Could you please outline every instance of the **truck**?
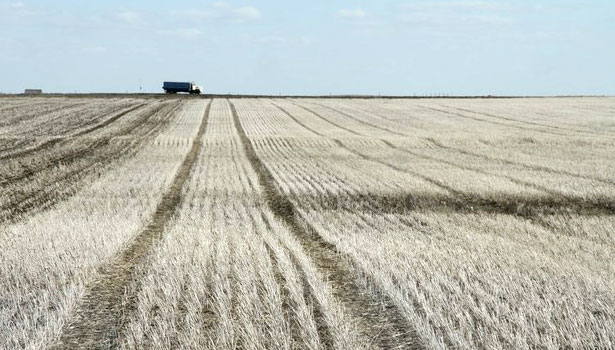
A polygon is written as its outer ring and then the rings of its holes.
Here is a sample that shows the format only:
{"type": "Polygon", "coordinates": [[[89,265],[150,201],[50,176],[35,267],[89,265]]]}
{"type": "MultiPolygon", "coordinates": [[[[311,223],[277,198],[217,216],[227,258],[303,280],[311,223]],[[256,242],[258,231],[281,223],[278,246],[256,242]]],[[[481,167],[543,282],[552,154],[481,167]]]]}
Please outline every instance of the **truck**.
{"type": "Polygon", "coordinates": [[[193,94],[199,94],[202,92],[202,88],[194,82],[163,82],[163,90],[168,94],[175,94],[179,92],[183,92],[193,94]]]}

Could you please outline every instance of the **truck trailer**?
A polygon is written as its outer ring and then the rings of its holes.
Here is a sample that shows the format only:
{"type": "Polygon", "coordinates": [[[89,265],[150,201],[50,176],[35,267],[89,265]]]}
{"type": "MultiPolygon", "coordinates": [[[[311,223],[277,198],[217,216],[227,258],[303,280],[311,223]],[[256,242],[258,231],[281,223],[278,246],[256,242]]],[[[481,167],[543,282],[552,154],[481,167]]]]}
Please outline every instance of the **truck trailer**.
{"type": "Polygon", "coordinates": [[[203,91],[200,86],[193,82],[163,82],[163,88],[166,93],[171,94],[175,94],[179,92],[183,92],[193,94],[199,94],[203,91]]]}

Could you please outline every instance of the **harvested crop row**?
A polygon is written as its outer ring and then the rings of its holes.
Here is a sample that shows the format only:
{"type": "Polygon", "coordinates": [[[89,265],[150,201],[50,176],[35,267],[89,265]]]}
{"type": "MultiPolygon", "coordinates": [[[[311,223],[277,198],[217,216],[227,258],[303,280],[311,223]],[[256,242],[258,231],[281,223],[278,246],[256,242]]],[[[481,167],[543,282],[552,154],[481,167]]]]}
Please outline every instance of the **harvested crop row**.
{"type": "Polygon", "coordinates": [[[223,100],[214,100],[200,158],[184,192],[185,199],[178,215],[147,263],[142,268],[144,283],[138,296],[138,309],[124,334],[124,346],[128,348],[140,347],[155,348],[182,347],[211,348],[244,348],[263,349],[278,348],[365,347],[365,340],[358,335],[351,320],[346,315],[299,241],[269,208],[264,199],[259,180],[246,155],[228,104],[223,100]]]}
{"type": "MultiPolygon", "coordinates": [[[[354,317],[363,336],[371,340],[375,346],[382,348],[419,346],[420,342],[417,338],[412,324],[406,323],[399,311],[391,303],[387,295],[382,294],[377,298],[361,286],[353,276],[357,273],[347,264],[346,260],[338,256],[339,250],[327,241],[322,239],[319,232],[302,215],[301,211],[296,209],[293,201],[278,188],[275,178],[256,151],[246,133],[233,104],[231,104],[235,122],[239,132],[246,154],[258,176],[268,205],[278,219],[286,223],[306,250],[311,252],[310,255],[320,272],[328,276],[334,288],[334,294],[344,306],[345,310],[354,317]]],[[[246,113],[248,117],[247,123],[254,122],[253,113],[246,113]]]]}
{"type": "Polygon", "coordinates": [[[125,295],[128,284],[135,280],[135,271],[144,260],[157,240],[161,237],[167,223],[175,213],[180,203],[182,189],[193,167],[199,153],[202,138],[206,128],[209,108],[204,113],[197,133],[193,140],[189,151],[180,166],[169,187],[163,195],[146,227],[138,234],[128,246],[102,267],[99,276],[89,284],[86,294],[80,302],[62,333],[56,348],[95,347],[101,344],[105,344],[110,347],[118,347],[123,320],[135,308],[131,304],[133,297],[125,295]]]}
{"type": "Polygon", "coordinates": [[[121,99],[106,101],[95,101],[84,99],[75,101],[69,100],[63,103],[59,103],[55,108],[47,108],[39,110],[35,108],[18,112],[7,113],[7,112],[0,113],[0,117],[8,123],[0,128],[0,137],[20,137],[24,138],[43,137],[56,137],[67,136],[83,127],[87,127],[108,116],[127,108],[133,107],[139,104],[139,100],[129,99],[121,99]]]}
{"type": "MultiPolygon", "coordinates": [[[[0,278],[3,282],[3,287],[0,291],[0,348],[28,347],[39,348],[51,344],[65,325],[77,302],[85,294],[85,285],[93,279],[102,263],[108,260],[144,227],[146,219],[153,214],[165,188],[167,188],[189,148],[189,143],[172,141],[163,132],[160,136],[143,143],[136,154],[116,163],[98,177],[90,177],[87,184],[71,196],[47,211],[29,214],[25,220],[12,224],[3,224],[0,230],[0,249],[4,252],[0,258],[0,278]]],[[[182,123],[194,121],[200,122],[204,107],[202,103],[196,102],[187,106],[180,112],[182,123]],[[193,118],[186,118],[184,114],[190,114],[193,118]]],[[[179,128],[187,131],[184,135],[187,140],[193,137],[196,131],[193,122],[189,128],[175,125],[175,118],[171,116],[168,132],[176,132],[179,128]]]]}
{"type": "MultiPolygon", "coordinates": [[[[391,190],[401,180],[396,178],[400,172],[407,177],[416,177],[429,168],[429,163],[401,162],[383,149],[378,156],[379,140],[344,139],[342,145],[351,144],[372,156],[345,148],[351,153],[342,158],[334,146],[326,149],[321,145],[289,139],[262,139],[257,143],[263,158],[282,188],[290,194],[302,214],[322,237],[349,256],[368,281],[387,293],[417,330],[424,342],[434,347],[518,347],[557,346],[590,347],[614,342],[608,331],[615,320],[611,309],[614,286],[612,278],[613,266],[604,264],[615,252],[607,241],[586,240],[536,225],[515,215],[438,213],[426,208],[408,206],[392,212],[373,210],[378,205],[397,205],[394,200],[388,202],[374,201],[373,195],[400,194],[391,190]],[[360,179],[344,190],[345,177],[355,169],[365,175],[363,182],[379,181],[380,185],[369,192],[361,190],[360,179]],[[341,194],[347,197],[339,207],[323,206],[341,194]],[[540,324],[541,332],[537,335],[528,330],[528,324],[540,324]],[[517,309],[516,304],[532,305],[526,309],[517,309]],[[575,307],[562,300],[576,300],[575,307]],[[545,271],[536,271],[534,266],[541,266],[545,271]],[[547,311],[547,305],[555,305],[554,309],[547,311]],[[511,326],[511,317],[517,321],[511,326]],[[569,255],[576,250],[575,257],[569,255]]],[[[599,219],[593,229],[597,233],[613,224],[610,214],[599,219]]],[[[409,195],[430,195],[431,190],[424,191],[410,190],[409,195]]],[[[495,187],[508,194],[512,185],[495,187]]],[[[464,177],[475,182],[475,176],[469,174],[464,177]]],[[[444,169],[440,161],[434,169],[444,169]]]]}
{"type": "Polygon", "coordinates": [[[12,111],[20,122],[0,126],[0,130],[14,130],[25,137],[0,136],[0,207],[0,252],[0,348],[197,348],[201,349],[544,348],[615,348],[615,246],[615,184],[613,180],[613,99],[419,100],[375,99],[213,99],[205,121],[206,99],[78,99],[75,105],[64,99],[50,99],[48,108],[35,97],[30,111],[21,99],[7,98],[0,111],[12,111]]]}
{"type": "Polygon", "coordinates": [[[4,188],[0,199],[0,221],[17,221],[29,212],[44,210],[71,195],[85,183],[84,179],[91,175],[103,172],[116,161],[129,157],[137,151],[148,135],[155,134],[164,128],[175,112],[176,105],[172,104],[154,105],[132,116],[126,114],[126,119],[117,130],[107,134],[108,136],[95,138],[83,137],[52,143],[42,151],[6,160],[0,172],[4,175],[0,185],[4,188]]]}
{"type": "Polygon", "coordinates": [[[75,100],[60,98],[53,99],[38,99],[26,100],[28,103],[16,103],[12,106],[0,106],[0,115],[2,118],[0,121],[0,134],[5,134],[4,130],[9,130],[22,123],[29,123],[33,121],[37,122],[45,120],[47,115],[54,114],[57,112],[70,111],[79,108],[89,101],[81,99],[75,100]]]}

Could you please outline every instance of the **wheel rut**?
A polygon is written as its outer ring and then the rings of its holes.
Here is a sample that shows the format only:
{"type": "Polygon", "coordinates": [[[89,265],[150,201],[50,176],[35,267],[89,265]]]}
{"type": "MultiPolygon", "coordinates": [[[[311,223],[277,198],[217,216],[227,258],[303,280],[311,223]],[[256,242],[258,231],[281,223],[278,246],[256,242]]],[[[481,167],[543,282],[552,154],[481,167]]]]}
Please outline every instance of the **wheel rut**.
{"type": "MultiPolygon", "coordinates": [[[[46,169],[57,164],[66,162],[90,153],[94,153],[96,147],[88,146],[87,149],[80,149],[59,157],[50,159],[40,166],[27,169],[22,172],[0,180],[0,185],[10,182],[16,181],[34,175],[39,171],[46,169]]],[[[39,152],[58,143],[66,140],[66,138],[60,137],[44,141],[35,146],[18,152],[0,156],[0,160],[4,159],[15,158],[28,155],[39,152]]],[[[83,130],[78,133],[71,136],[71,138],[83,136],[108,125],[124,116],[145,106],[147,104],[140,104],[115,115],[101,123],[83,130]]],[[[120,135],[113,135],[100,138],[109,140],[114,136],[122,136],[120,135]]],[[[123,133],[125,136],[126,132],[123,133]]]]}
{"type": "MultiPolygon", "coordinates": [[[[99,158],[79,166],[56,177],[52,177],[41,186],[33,188],[14,194],[11,200],[4,204],[0,205],[0,223],[5,224],[17,222],[23,219],[24,215],[48,209],[72,195],[84,185],[82,180],[87,176],[97,171],[104,171],[112,163],[124,156],[130,156],[137,151],[127,146],[115,150],[114,153],[107,154],[103,159],[99,158]]],[[[100,142],[108,143],[108,140],[100,140],[100,142]]]]}
{"type": "Polygon", "coordinates": [[[281,193],[277,186],[273,175],[258,156],[242,125],[233,103],[229,101],[235,127],[240,137],[241,142],[246,155],[258,177],[261,188],[267,204],[277,219],[285,223],[304,248],[321,274],[327,278],[334,295],[356,321],[361,332],[366,338],[371,340],[371,345],[380,348],[388,349],[395,348],[422,348],[414,330],[405,320],[400,310],[389,305],[393,304],[384,293],[377,297],[366,291],[357,284],[357,271],[351,267],[350,262],[342,256],[334,245],[324,240],[309,223],[302,219],[302,215],[295,207],[291,200],[281,193]]]}
{"type": "Polygon", "coordinates": [[[400,136],[408,136],[408,135],[375,124],[367,122],[356,117],[339,109],[323,104],[316,103],[312,103],[321,106],[333,111],[362,124],[369,126],[376,129],[400,136]]]}
{"type": "Polygon", "coordinates": [[[130,108],[112,116],[104,121],[98,124],[80,131],[72,136],[82,136],[88,134],[105,127],[121,118],[122,117],[130,113],[147,105],[146,103],[142,103],[130,108]]]}
{"type": "Polygon", "coordinates": [[[10,158],[14,158],[26,155],[31,154],[44,149],[52,146],[62,141],[62,138],[56,138],[48,140],[39,143],[39,144],[29,148],[12,153],[5,154],[0,156],[0,160],[8,159],[10,158]]]}
{"type": "Polygon", "coordinates": [[[72,162],[77,159],[93,154],[100,148],[109,144],[110,138],[100,138],[100,139],[89,144],[79,145],[83,147],[54,158],[52,158],[46,161],[41,165],[25,169],[25,170],[18,174],[8,176],[4,178],[0,179],[0,186],[2,186],[27,178],[31,177],[42,171],[61,164],[65,165],[72,162]]]}
{"type": "MultiPolygon", "coordinates": [[[[594,133],[587,131],[578,130],[573,128],[568,128],[556,125],[552,125],[541,123],[521,120],[509,117],[498,116],[493,114],[477,111],[469,109],[454,107],[448,107],[461,112],[465,112],[501,120],[509,121],[527,125],[531,126],[535,126],[543,128],[556,129],[563,132],[574,132],[589,135],[594,135],[601,136],[600,134],[594,133]]],[[[445,106],[439,105],[439,107],[444,108],[448,108],[445,106]]]]}
{"type": "Polygon", "coordinates": [[[615,180],[608,179],[580,174],[568,171],[555,169],[544,166],[527,164],[527,163],[518,162],[503,158],[489,156],[460,148],[446,145],[432,138],[427,138],[425,139],[435,146],[442,149],[490,161],[494,162],[498,162],[510,165],[517,166],[530,170],[541,171],[554,174],[576,177],[582,179],[597,181],[606,184],[611,185],[615,185],[615,180]]]}
{"type": "MultiPolygon", "coordinates": [[[[290,257],[291,263],[299,275],[297,278],[301,285],[302,292],[301,296],[304,300],[298,301],[306,304],[310,303],[316,307],[312,310],[316,329],[317,339],[311,339],[309,334],[306,333],[305,325],[302,325],[294,313],[302,306],[296,304],[298,303],[291,298],[289,286],[292,282],[285,277],[280,267],[279,260],[271,242],[264,238],[264,243],[273,265],[275,266],[275,273],[277,282],[281,291],[282,300],[284,313],[290,325],[291,337],[295,344],[301,344],[306,348],[316,349],[323,344],[328,348],[332,348],[331,344],[332,334],[324,318],[322,307],[313,296],[308,283],[307,284],[305,273],[298,264],[294,255],[290,253],[290,257]]],[[[261,212],[261,217],[267,228],[270,232],[274,232],[273,226],[269,221],[265,214],[261,212]]],[[[283,250],[287,250],[283,243],[278,239],[275,244],[279,245],[283,250]]]]}
{"type": "MultiPolygon", "coordinates": [[[[58,143],[65,140],[67,137],[57,137],[52,139],[46,140],[32,147],[15,152],[2,155],[0,155],[0,160],[20,157],[29,155],[43,150],[49,148],[58,143]]],[[[143,103],[132,107],[113,116],[101,123],[85,129],[75,134],[69,137],[74,137],[83,136],[106,126],[126,115],[139,109],[147,105],[143,103]]]]}
{"type": "Polygon", "coordinates": [[[43,172],[61,165],[66,166],[67,170],[57,176],[50,177],[43,182],[31,187],[23,187],[28,189],[11,195],[11,200],[0,205],[0,223],[16,222],[21,220],[28,213],[49,209],[57,203],[69,197],[84,185],[82,179],[95,171],[103,171],[119,160],[129,158],[137,152],[141,144],[146,141],[146,136],[135,137],[133,141],[125,144],[112,142],[113,138],[127,135],[138,129],[140,135],[149,135],[159,131],[180,105],[176,105],[171,108],[156,107],[130,126],[113,135],[93,139],[89,144],[80,143],[78,148],[58,157],[54,157],[46,161],[41,165],[26,170],[22,173],[0,178],[0,185],[8,195],[13,192],[8,186],[14,186],[17,181],[28,181],[43,172]],[[140,122],[153,118],[160,113],[164,114],[163,118],[150,125],[142,127],[140,122]]]}
{"type": "Polygon", "coordinates": [[[187,155],[177,172],[171,185],[164,194],[147,226],[129,244],[125,249],[120,252],[110,261],[101,267],[98,277],[87,288],[85,295],[77,306],[74,313],[65,326],[57,343],[53,345],[51,349],[97,349],[118,348],[120,341],[120,337],[126,324],[136,307],[136,301],[141,282],[133,280],[138,266],[142,264],[156,242],[161,238],[164,229],[176,212],[181,202],[181,192],[197,159],[201,146],[201,140],[206,131],[211,102],[207,107],[197,134],[187,155]],[[132,282],[136,282],[135,288],[127,288],[132,282]]]}
{"type": "Polygon", "coordinates": [[[369,156],[356,151],[350,148],[344,144],[338,139],[334,139],[334,142],[341,148],[365,160],[381,164],[397,171],[403,172],[414,176],[422,179],[434,185],[450,192],[454,194],[462,197],[465,193],[450,186],[440,181],[410,170],[408,169],[402,168],[384,161],[369,156]]]}
{"type": "Polygon", "coordinates": [[[310,109],[295,102],[290,102],[292,103],[296,106],[316,116],[322,120],[338,128],[346,131],[352,134],[359,136],[365,136],[351,129],[347,128],[332,121],[326,118],[317,112],[310,109]]]}
{"type": "Polygon", "coordinates": [[[22,107],[29,110],[29,111],[25,113],[21,113],[14,117],[4,118],[0,119],[0,127],[8,125],[14,125],[23,121],[28,120],[34,118],[43,118],[50,114],[53,114],[66,111],[72,109],[80,109],[86,105],[86,102],[73,103],[66,105],[60,105],[50,106],[44,110],[40,111],[32,112],[34,108],[41,104],[45,105],[49,104],[46,102],[35,104],[27,103],[19,107],[12,110],[0,110],[0,114],[7,115],[22,107]]]}
{"type": "Polygon", "coordinates": [[[403,152],[422,159],[448,165],[460,169],[475,172],[483,175],[502,178],[510,181],[515,184],[541,191],[547,194],[567,200],[571,200],[571,197],[550,188],[535,183],[517,179],[517,178],[511,176],[488,172],[475,167],[462,165],[457,163],[431,156],[428,156],[420,153],[414,152],[408,149],[395,145],[389,141],[382,139],[381,141],[389,147],[389,148],[403,152]]]}
{"type": "Polygon", "coordinates": [[[287,110],[280,106],[272,102],[271,104],[283,112],[283,113],[305,129],[318,136],[326,136],[309,127],[300,121],[287,111],[287,110]]]}
{"type": "Polygon", "coordinates": [[[485,123],[502,126],[515,129],[528,131],[541,133],[551,135],[563,136],[567,136],[567,134],[562,133],[548,130],[532,128],[508,123],[500,119],[498,120],[484,119],[471,116],[458,112],[453,112],[440,108],[431,107],[422,105],[417,105],[422,108],[440,113],[472,120],[480,122],[485,123]]]}
{"type": "MultiPolygon", "coordinates": [[[[450,193],[445,195],[435,195],[416,197],[406,194],[395,196],[381,196],[372,194],[365,202],[370,203],[377,203],[380,208],[408,210],[413,210],[417,208],[436,210],[464,212],[483,212],[513,215],[529,218],[535,218],[543,214],[571,214],[600,216],[601,215],[615,215],[615,199],[607,197],[590,199],[558,195],[549,192],[546,196],[528,195],[510,195],[484,196],[463,191],[448,185],[441,181],[408,169],[400,167],[377,158],[359,152],[345,145],[342,141],[335,139],[336,144],[347,151],[367,161],[381,164],[387,167],[422,179],[450,193]]],[[[348,201],[348,199],[337,200],[330,198],[321,198],[321,203],[336,203],[348,201]]]]}

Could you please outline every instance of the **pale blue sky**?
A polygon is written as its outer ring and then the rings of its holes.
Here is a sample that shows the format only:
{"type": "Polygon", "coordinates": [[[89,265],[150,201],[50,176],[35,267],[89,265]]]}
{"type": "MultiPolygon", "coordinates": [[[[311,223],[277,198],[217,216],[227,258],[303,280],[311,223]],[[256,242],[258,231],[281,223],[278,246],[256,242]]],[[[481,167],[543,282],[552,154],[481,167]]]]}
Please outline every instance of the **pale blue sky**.
{"type": "Polygon", "coordinates": [[[130,1],[34,1],[0,0],[0,92],[19,92],[26,88],[41,88],[49,92],[138,92],[140,80],[146,92],[160,92],[163,80],[196,80],[210,93],[301,94],[386,94],[406,95],[439,93],[466,95],[484,94],[509,95],[615,94],[615,0],[561,1],[468,1],[464,0],[430,1],[230,1],[223,2],[150,0],[130,1]]]}

